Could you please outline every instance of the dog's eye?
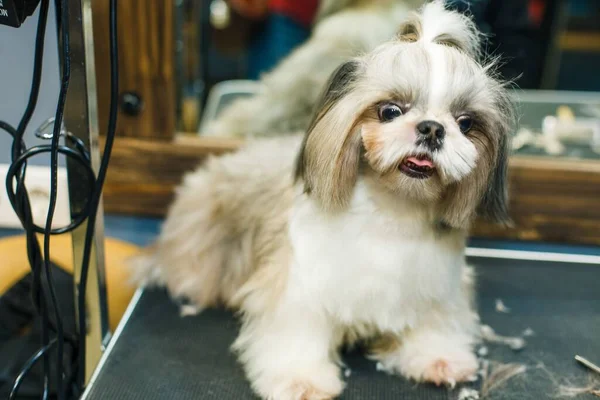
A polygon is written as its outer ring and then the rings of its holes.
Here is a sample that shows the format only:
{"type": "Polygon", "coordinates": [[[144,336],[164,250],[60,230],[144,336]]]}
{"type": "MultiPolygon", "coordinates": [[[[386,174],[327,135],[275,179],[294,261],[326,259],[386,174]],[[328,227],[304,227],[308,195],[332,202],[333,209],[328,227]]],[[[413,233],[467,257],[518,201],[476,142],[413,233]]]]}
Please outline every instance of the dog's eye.
{"type": "Polygon", "coordinates": [[[465,134],[470,131],[473,125],[473,121],[471,117],[466,115],[462,115],[464,116],[460,116],[457,120],[457,123],[461,132],[465,134]]]}
{"type": "Polygon", "coordinates": [[[402,110],[397,104],[388,103],[380,106],[378,111],[378,115],[381,122],[387,122],[392,120],[402,115],[403,114],[402,110]]]}

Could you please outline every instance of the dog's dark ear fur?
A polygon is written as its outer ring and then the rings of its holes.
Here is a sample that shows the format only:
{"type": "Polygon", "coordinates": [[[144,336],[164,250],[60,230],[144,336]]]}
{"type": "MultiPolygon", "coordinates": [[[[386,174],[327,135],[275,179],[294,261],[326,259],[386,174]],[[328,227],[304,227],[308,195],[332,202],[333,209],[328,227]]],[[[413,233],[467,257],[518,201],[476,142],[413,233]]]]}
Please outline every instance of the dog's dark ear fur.
{"type": "MultiPolygon", "coordinates": [[[[510,131],[504,131],[499,138],[498,151],[495,168],[491,172],[490,183],[486,191],[478,208],[478,214],[482,217],[492,222],[508,226],[513,225],[508,210],[508,205],[509,201],[508,194],[508,179],[509,139],[510,131]]],[[[511,129],[508,125],[505,129],[511,129]]]]}
{"type": "Polygon", "coordinates": [[[503,225],[508,227],[514,225],[509,215],[508,172],[508,167],[510,152],[510,143],[513,132],[517,124],[517,114],[514,100],[505,89],[506,85],[502,84],[499,88],[498,96],[496,98],[496,107],[499,116],[496,120],[496,126],[494,130],[497,134],[496,149],[497,147],[495,166],[490,174],[488,187],[477,210],[478,215],[492,222],[503,225]]]}
{"type": "Polygon", "coordinates": [[[473,142],[478,149],[480,156],[477,167],[469,175],[459,182],[450,185],[442,204],[441,222],[455,229],[468,229],[476,215],[492,222],[508,226],[512,225],[508,210],[508,162],[510,150],[510,136],[515,125],[514,106],[508,94],[503,88],[499,86],[494,108],[497,111],[493,120],[486,124],[487,134],[473,142]]]}
{"type": "Polygon", "coordinates": [[[356,79],[359,66],[359,62],[355,60],[350,60],[339,66],[332,74],[328,80],[313,110],[313,117],[307,131],[308,133],[305,137],[305,141],[315,126],[330,109],[335,104],[350,90],[352,84],[356,79]]]}
{"type": "Polygon", "coordinates": [[[350,93],[357,78],[360,62],[352,60],[344,63],[332,74],[317,104],[313,118],[303,142],[297,161],[295,173],[295,180],[303,180],[305,192],[316,198],[325,209],[334,210],[344,206],[349,198],[357,178],[360,158],[360,136],[353,134],[357,118],[360,114],[359,104],[341,105],[342,99],[350,93]]]}

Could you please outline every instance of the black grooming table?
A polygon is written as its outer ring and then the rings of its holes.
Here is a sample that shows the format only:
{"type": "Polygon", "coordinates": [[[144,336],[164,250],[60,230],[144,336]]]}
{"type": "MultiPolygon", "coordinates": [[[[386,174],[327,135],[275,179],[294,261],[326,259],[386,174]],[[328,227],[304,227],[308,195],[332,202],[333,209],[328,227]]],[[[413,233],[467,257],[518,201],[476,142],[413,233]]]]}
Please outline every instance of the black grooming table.
{"type": "MultiPolygon", "coordinates": [[[[487,358],[500,361],[526,363],[529,368],[527,373],[514,378],[503,386],[491,392],[489,398],[499,400],[539,400],[553,398],[557,393],[557,383],[587,384],[590,373],[573,360],[576,353],[598,363],[600,359],[600,266],[591,264],[484,258],[473,258],[469,261],[476,266],[478,277],[479,306],[483,321],[501,334],[518,335],[530,327],[536,334],[527,338],[527,346],[518,353],[499,345],[488,345],[489,353],[487,358]],[[495,308],[495,299],[502,299],[511,313],[498,313],[495,308]]],[[[87,399],[102,400],[138,399],[142,400],[191,399],[239,400],[255,398],[229,349],[238,329],[236,321],[229,313],[218,310],[209,310],[196,317],[179,318],[177,307],[163,291],[146,291],[141,296],[122,331],[116,338],[87,394],[87,399]]],[[[352,373],[347,379],[347,387],[341,400],[373,399],[457,400],[458,390],[419,385],[376,371],[376,366],[359,354],[349,354],[344,358],[352,373]]],[[[592,395],[580,395],[578,399],[598,399],[592,395]]]]}

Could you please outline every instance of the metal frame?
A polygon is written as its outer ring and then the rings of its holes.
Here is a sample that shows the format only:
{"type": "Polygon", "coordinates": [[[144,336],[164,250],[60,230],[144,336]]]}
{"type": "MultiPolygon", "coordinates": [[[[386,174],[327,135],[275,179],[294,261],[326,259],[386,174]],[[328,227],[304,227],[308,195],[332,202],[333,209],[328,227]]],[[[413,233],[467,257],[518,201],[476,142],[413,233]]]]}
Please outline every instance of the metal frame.
{"type": "Polygon", "coordinates": [[[137,289],[129,303],[115,331],[113,336],[104,353],[85,390],[80,399],[81,400],[85,400],[89,395],[103,367],[112,351],[135,309],[143,293],[143,289],[137,289]]]}
{"type": "MultiPolygon", "coordinates": [[[[69,0],[69,16],[71,56],[71,77],[64,117],[64,123],[67,130],[82,141],[89,150],[93,168],[97,173],[100,163],[100,157],[98,147],[98,122],[92,20],[91,0],[69,0]]],[[[104,268],[104,242],[103,209],[100,205],[95,227],[95,234],[89,268],[86,297],[86,310],[77,310],[78,283],[80,282],[85,233],[87,224],[83,224],[72,232],[76,313],[85,312],[87,317],[87,332],[81,333],[86,335],[86,347],[85,384],[89,381],[100,360],[104,347],[110,339],[106,290],[106,280],[104,268]]],[[[67,165],[71,216],[80,215],[89,199],[90,187],[82,187],[82,183],[93,184],[85,179],[85,171],[78,163],[69,159],[67,165]]]]}

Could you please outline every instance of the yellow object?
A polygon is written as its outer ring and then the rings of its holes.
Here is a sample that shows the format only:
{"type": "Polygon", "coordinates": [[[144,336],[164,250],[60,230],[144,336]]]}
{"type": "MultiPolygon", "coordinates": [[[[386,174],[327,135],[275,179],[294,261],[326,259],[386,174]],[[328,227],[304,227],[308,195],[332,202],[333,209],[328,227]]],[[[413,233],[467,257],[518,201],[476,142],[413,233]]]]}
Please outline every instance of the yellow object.
{"type": "MultiPolygon", "coordinates": [[[[127,259],[138,253],[141,249],[134,245],[108,237],[105,241],[105,253],[110,328],[114,331],[136,289],[129,282],[129,277],[126,263],[127,259]]],[[[14,236],[0,239],[0,295],[29,272],[30,268],[27,257],[25,236],[14,236]]],[[[73,271],[71,235],[52,236],[51,243],[51,258],[53,262],[70,273],[73,271]]],[[[40,244],[43,237],[39,236],[40,244]]]]}
{"type": "Polygon", "coordinates": [[[557,108],[557,116],[559,120],[567,122],[567,121],[571,122],[575,120],[575,116],[574,113],[570,107],[563,105],[562,105],[557,108]]]}

